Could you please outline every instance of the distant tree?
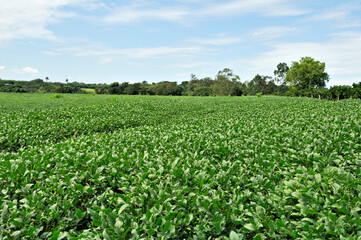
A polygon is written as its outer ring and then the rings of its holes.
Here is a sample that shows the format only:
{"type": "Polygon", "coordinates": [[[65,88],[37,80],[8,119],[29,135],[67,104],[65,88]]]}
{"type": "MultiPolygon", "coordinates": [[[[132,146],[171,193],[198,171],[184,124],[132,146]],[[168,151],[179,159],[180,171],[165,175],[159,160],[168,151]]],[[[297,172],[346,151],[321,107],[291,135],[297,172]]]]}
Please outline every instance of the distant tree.
{"type": "Polygon", "coordinates": [[[228,68],[226,68],[221,71],[219,71],[217,75],[213,85],[212,86],[213,92],[217,95],[223,96],[232,95],[234,91],[234,86],[238,84],[240,79],[238,75],[234,75],[232,70],[228,68]]]}
{"type": "Polygon", "coordinates": [[[120,84],[119,87],[119,94],[125,94],[125,89],[130,85],[129,82],[124,82],[120,84]]]}
{"type": "Polygon", "coordinates": [[[153,94],[158,95],[182,95],[184,90],[184,87],[177,85],[177,82],[162,81],[154,85],[149,86],[148,88],[153,94]]]}
{"type": "Polygon", "coordinates": [[[197,78],[195,74],[191,74],[190,77],[191,78],[190,81],[184,82],[181,83],[185,86],[186,90],[186,94],[188,95],[192,95],[193,92],[196,87],[198,87],[203,86],[200,83],[199,79],[197,78]]]}
{"type": "Polygon", "coordinates": [[[120,94],[120,86],[118,82],[113,82],[115,83],[111,83],[108,89],[109,94],[120,94]]]}
{"type": "Polygon", "coordinates": [[[318,98],[321,99],[325,99],[329,100],[330,96],[330,94],[329,90],[325,89],[326,88],[322,88],[320,89],[316,89],[318,90],[317,94],[318,92],[318,98]]]}
{"type": "Polygon", "coordinates": [[[191,81],[194,80],[198,80],[198,79],[195,74],[192,73],[190,76],[191,77],[191,81]]]}
{"type": "Polygon", "coordinates": [[[242,83],[237,81],[235,84],[233,84],[230,95],[235,96],[241,96],[245,93],[246,85],[247,84],[242,83]]]}
{"type": "Polygon", "coordinates": [[[342,99],[352,98],[355,92],[354,92],[352,87],[351,86],[347,86],[343,85],[341,86],[332,86],[329,91],[330,91],[331,95],[332,95],[333,99],[341,100],[342,99]]]}
{"type": "Polygon", "coordinates": [[[69,81],[69,80],[67,79],[65,80],[68,85],[69,81]]]}
{"type": "Polygon", "coordinates": [[[361,82],[357,83],[353,83],[352,86],[354,88],[360,88],[361,90],[361,82]]]}
{"type": "Polygon", "coordinates": [[[95,90],[96,94],[104,94],[108,93],[108,88],[104,86],[99,86],[95,88],[95,90]]]}
{"type": "Polygon", "coordinates": [[[140,88],[141,84],[139,83],[133,83],[135,84],[130,84],[124,89],[124,93],[128,95],[138,95],[140,92],[140,88]]]}
{"type": "Polygon", "coordinates": [[[258,74],[248,83],[247,90],[247,94],[250,95],[255,95],[259,92],[261,92],[264,94],[270,94],[272,93],[273,81],[269,86],[269,88],[266,87],[268,87],[268,83],[271,78],[272,77],[266,76],[262,76],[258,74]]]}
{"type": "Polygon", "coordinates": [[[287,64],[283,62],[284,63],[280,63],[277,65],[277,69],[275,71],[274,70],[275,82],[279,83],[283,83],[287,73],[289,70],[289,68],[287,64]]]}
{"type": "Polygon", "coordinates": [[[353,98],[361,98],[361,82],[357,83],[353,83],[352,85],[353,89],[353,98]]]}
{"type": "Polygon", "coordinates": [[[210,87],[215,83],[215,82],[216,81],[211,78],[207,77],[200,79],[199,79],[193,74],[191,74],[191,79],[190,81],[182,82],[181,86],[184,88],[184,94],[187,95],[194,95],[193,93],[196,88],[205,86],[210,87]]]}
{"type": "Polygon", "coordinates": [[[353,88],[353,97],[356,98],[361,98],[361,88],[353,88]]]}
{"type": "Polygon", "coordinates": [[[211,96],[213,93],[212,88],[207,86],[200,86],[202,87],[198,87],[194,89],[193,96],[211,96]]]}
{"type": "Polygon", "coordinates": [[[182,96],[185,91],[185,88],[180,85],[177,85],[177,84],[171,89],[170,94],[170,95],[177,96],[182,96]]]}
{"type": "Polygon", "coordinates": [[[181,85],[184,87],[186,87],[188,85],[189,81],[182,81],[181,85]]]}
{"type": "Polygon", "coordinates": [[[36,84],[42,84],[45,82],[41,79],[39,78],[37,79],[32,80],[29,82],[36,84]]]}
{"type": "Polygon", "coordinates": [[[48,81],[49,81],[49,77],[45,77],[45,80],[48,81]]]}
{"type": "Polygon", "coordinates": [[[329,76],[327,72],[325,72],[325,63],[320,63],[322,62],[316,61],[310,57],[304,57],[298,62],[293,62],[291,67],[287,73],[284,81],[291,84],[294,87],[298,89],[305,89],[314,87],[315,88],[322,88],[326,86],[326,84],[329,80],[329,76]]]}

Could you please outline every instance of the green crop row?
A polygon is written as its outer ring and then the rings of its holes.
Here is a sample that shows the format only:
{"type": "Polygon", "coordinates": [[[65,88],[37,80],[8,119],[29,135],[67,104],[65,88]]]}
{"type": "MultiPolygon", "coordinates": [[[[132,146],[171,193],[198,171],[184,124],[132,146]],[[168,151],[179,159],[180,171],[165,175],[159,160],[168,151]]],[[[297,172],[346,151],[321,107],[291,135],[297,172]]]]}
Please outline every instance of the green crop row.
{"type": "MultiPolygon", "coordinates": [[[[29,146],[12,151],[4,150],[0,155],[0,239],[232,239],[361,239],[361,137],[361,103],[357,100],[326,102],[313,99],[264,97],[258,98],[167,98],[155,100],[136,97],[137,102],[84,108],[57,109],[65,115],[67,111],[74,124],[79,127],[91,118],[82,119],[96,110],[104,112],[92,116],[99,119],[89,125],[95,128],[99,123],[110,124],[118,120],[117,116],[129,116],[140,124],[104,131],[91,130],[56,141],[34,140],[29,146]]],[[[26,124],[30,125],[38,123],[34,120],[26,124]]],[[[46,113],[38,110],[39,117],[46,113]]],[[[52,125],[43,125],[51,129],[52,125]]]]}
{"type": "Polygon", "coordinates": [[[205,101],[200,98],[198,102],[190,101],[185,101],[181,98],[169,100],[169,98],[149,98],[142,99],[138,97],[131,102],[127,101],[128,97],[124,99],[115,99],[108,103],[96,104],[85,106],[60,107],[44,109],[25,109],[21,111],[4,111],[0,116],[0,151],[17,151],[22,148],[24,148],[57,142],[71,137],[75,137],[80,135],[100,132],[101,133],[109,133],[119,129],[131,128],[139,126],[154,125],[167,122],[175,118],[194,117],[193,112],[198,116],[209,113],[207,112],[214,101],[205,101]]]}

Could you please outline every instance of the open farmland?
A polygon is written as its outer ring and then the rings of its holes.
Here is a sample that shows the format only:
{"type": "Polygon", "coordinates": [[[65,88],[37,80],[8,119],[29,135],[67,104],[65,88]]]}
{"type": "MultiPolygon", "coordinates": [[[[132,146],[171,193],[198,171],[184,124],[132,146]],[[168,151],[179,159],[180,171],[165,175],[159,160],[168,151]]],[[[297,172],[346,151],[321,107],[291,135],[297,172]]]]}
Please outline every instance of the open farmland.
{"type": "Polygon", "coordinates": [[[320,239],[361,239],[361,100],[350,100],[331,102],[305,98],[265,97],[179,97],[64,95],[57,97],[50,95],[24,95],[0,94],[0,239],[240,239],[291,239],[295,238],[320,239]]]}

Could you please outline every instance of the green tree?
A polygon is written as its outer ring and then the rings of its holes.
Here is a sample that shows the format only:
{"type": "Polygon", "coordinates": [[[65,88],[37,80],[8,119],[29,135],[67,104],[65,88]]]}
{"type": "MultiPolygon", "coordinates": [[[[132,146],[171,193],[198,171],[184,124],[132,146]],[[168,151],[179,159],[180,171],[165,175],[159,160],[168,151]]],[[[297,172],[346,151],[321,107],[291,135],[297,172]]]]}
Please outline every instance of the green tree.
{"type": "Polygon", "coordinates": [[[240,78],[238,75],[234,75],[232,70],[227,68],[223,70],[218,72],[214,83],[212,86],[213,91],[216,95],[225,96],[230,95],[234,95],[235,91],[235,85],[239,85],[239,82],[240,78]]]}
{"type": "Polygon", "coordinates": [[[274,70],[275,82],[279,83],[283,83],[284,80],[288,71],[289,71],[289,68],[287,64],[283,62],[284,63],[280,63],[277,65],[277,69],[275,71],[274,70]]]}
{"type": "Polygon", "coordinates": [[[120,91],[120,86],[118,82],[115,82],[111,84],[110,85],[108,90],[109,94],[121,94],[120,91]]]}
{"type": "Polygon", "coordinates": [[[211,88],[207,86],[200,86],[202,87],[197,87],[194,89],[193,96],[209,96],[213,94],[212,88],[211,88]]]}
{"type": "Polygon", "coordinates": [[[108,93],[108,88],[105,86],[99,86],[95,88],[95,90],[96,94],[104,94],[108,93]]]}
{"type": "Polygon", "coordinates": [[[354,96],[356,92],[354,90],[351,86],[347,86],[344,85],[340,86],[332,86],[329,91],[332,95],[333,98],[338,100],[350,98],[353,98],[353,94],[354,96]]]}
{"type": "Polygon", "coordinates": [[[291,67],[287,73],[284,81],[291,84],[291,86],[298,89],[321,88],[325,87],[327,82],[329,81],[329,76],[327,72],[325,72],[325,63],[320,63],[322,62],[317,61],[310,57],[304,57],[298,62],[293,62],[291,67]]]}
{"type": "Polygon", "coordinates": [[[128,95],[138,95],[140,92],[141,84],[139,83],[133,83],[135,84],[130,84],[124,89],[124,93],[128,95]]]}
{"type": "Polygon", "coordinates": [[[255,95],[260,92],[264,93],[265,94],[271,94],[273,91],[274,85],[273,81],[270,81],[268,80],[272,78],[268,76],[262,76],[258,74],[246,85],[248,85],[247,92],[248,95],[255,95]]]}

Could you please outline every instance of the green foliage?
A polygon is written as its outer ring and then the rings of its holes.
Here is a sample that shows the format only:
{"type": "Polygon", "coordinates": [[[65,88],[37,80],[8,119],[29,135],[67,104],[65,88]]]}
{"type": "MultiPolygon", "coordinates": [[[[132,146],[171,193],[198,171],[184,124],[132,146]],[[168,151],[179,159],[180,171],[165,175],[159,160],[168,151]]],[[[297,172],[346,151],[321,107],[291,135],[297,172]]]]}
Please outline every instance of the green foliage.
{"type": "Polygon", "coordinates": [[[30,81],[0,80],[0,92],[16,92],[21,93],[30,92],[53,93],[88,93],[122,95],[153,95],[176,96],[231,96],[256,95],[259,91],[266,95],[307,97],[331,100],[340,99],[357,98],[361,98],[361,90],[360,83],[354,83],[352,87],[340,86],[334,86],[328,91],[324,87],[329,78],[328,74],[325,71],[325,64],[308,57],[304,57],[298,62],[294,62],[290,70],[286,63],[279,63],[274,73],[275,77],[256,75],[251,81],[241,82],[239,76],[234,74],[232,70],[228,68],[219,71],[214,79],[207,77],[199,79],[192,73],[190,81],[183,81],[180,85],[176,82],[163,81],[150,84],[146,81],[139,83],[133,83],[125,82],[121,83],[115,82],[109,85],[105,84],[88,84],[76,82],[70,82],[66,79],[67,84],[49,82],[47,78],[45,83],[42,79],[37,79],[30,81]]]}
{"type": "Polygon", "coordinates": [[[283,62],[284,63],[280,63],[277,65],[277,69],[274,71],[275,81],[281,83],[283,82],[285,78],[287,73],[289,70],[289,68],[287,64],[283,62]]]}
{"type": "MultiPolygon", "coordinates": [[[[361,237],[361,186],[361,144],[359,136],[361,123],[361,105],[359,100],[328,102],[305,98],[265,97],[259,98],[181,97],[113,96],[115,100],[105,101],[109,96],[84,96],[97,99],[103,104],[71,107],[58,105],[46,110],[31,108],[19,111],[5,110],[0,117],[0,145],[11,139],[8,144],[24,143],[21,148],[2,148],[0,158],[0,239],[223,239],[357,239],[361,237]]],[[[68,96],[64,96],[61,102],[66,101],[68,96]]]]}
{"type": "Polygon", "coordinates": [[[201,86],[203,87],[198,87],[194,89],[193,94],[193,96],[211,96],[213,93],[212,88],[207,86],[201,86]]]}
{"type": "Polygon", "coordinates": [[[325,72],[325,63],[320,63],[322,62],[317,61],[310,57],[304,57],[298,62],[292,62],[291,68],[287,71],[285,80],[284,81],[291,84],[294,87],[298,89],[317,88],[321,88],[326,86],[326,84],[329,80],[329,76],[327,72],[325,72]]]}
{"type": "Polygon", "coordinates": [[[106,86],[102,86],[100,87],[96,87],[95,89],[95,93],[98,94],[107,94],[108,92],[108,88],[104,87],[106,86]]]}
{"type": "Polygon", "coordinates": [[[262,92],[259,92],[255,95],[258,97],[262,97],[262,92]]]}
{"type": "Polygon", "coordinates": [[[350,86],[334,86],[330,88],[329,92],[333,99],[341,100],[342,99],[352,98],[355,95],[357,95],[353,88],[350,86]]]}
{"type": "Polygon", "coordinates": [[[271,79],[271,77],[267,76],[262,76],[257,74],[247,85],[247,89],[246,91],[248,95],[257,95],[257,93],[261,92],[265,94],[270,94],[274,92],[277,87],[271,79]]]}
{"type": "Polygon", "coordinates": [[[241,95],[242,93],[241,88],[241,84],[239,81],[240,79],[238,75],[234,75],[232,70],[227,68],[223,70],[218,72],[218,73],[215,80],[213,85],[212,86],[213,92],[217,95],[221,96],[234,95],[241,95]]]}
{"type": "Polygon", "coordinates": [[[84,93],[81,87],[91,88],[92,85],[78,84],[77,82],[65,84],[59,83],[55,83],[45,82],[41,79],[36,79],[29,81],[22,81],[4,80],[0,80],[0,92],[29,92],[36,93],[34,92],[51,93],[84,93]]]}
{"type": "Polygon", "coordinates": [[[58,99],[63,97],[63,95],[59,94],[52,94],[54,95],[50,95],[50,99],[58,99]]]}

